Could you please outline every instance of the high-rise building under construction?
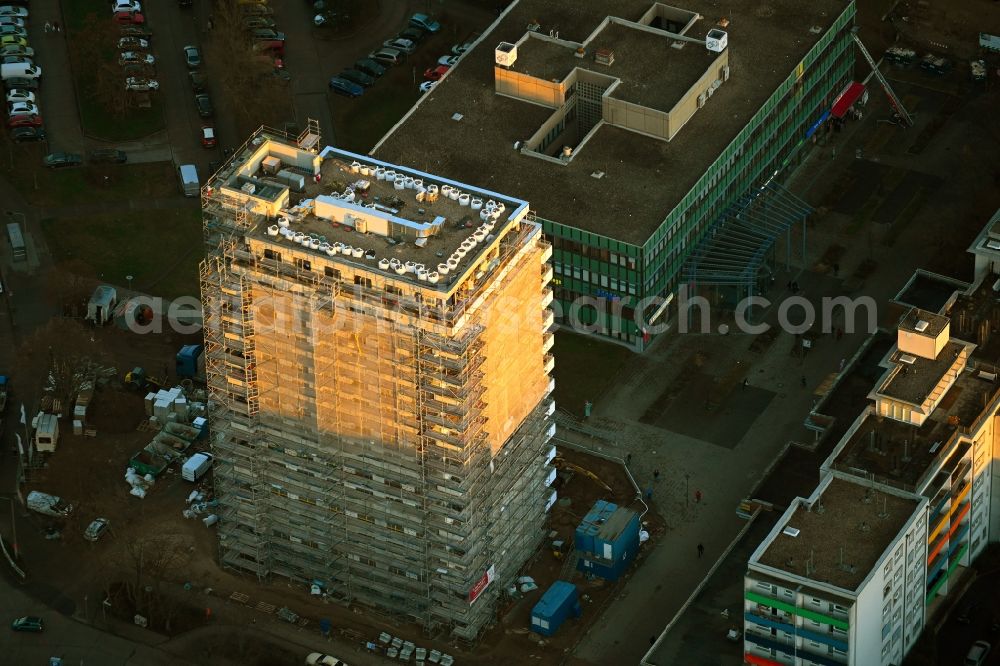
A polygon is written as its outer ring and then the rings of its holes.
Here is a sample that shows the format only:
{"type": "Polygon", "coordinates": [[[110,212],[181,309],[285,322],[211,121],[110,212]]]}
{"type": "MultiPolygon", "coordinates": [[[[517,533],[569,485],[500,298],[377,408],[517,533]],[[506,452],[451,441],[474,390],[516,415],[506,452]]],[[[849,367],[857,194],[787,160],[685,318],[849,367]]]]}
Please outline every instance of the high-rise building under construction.
{"type": "Polygon", "coordinates": [[[362,602],[460,638],[473,639],[495,615],[495,603],[542,540],[545,513],[555,499],[551,413],[552,330],[550,249],[524,201],[329,147],[322,150],[315,126],[296,138],[262,127],[203,188],[202,199],[208,255],[201,269],[215,490],[220,503],[220,563],[265,578],[283,576],[345,602],[362,602]]]}

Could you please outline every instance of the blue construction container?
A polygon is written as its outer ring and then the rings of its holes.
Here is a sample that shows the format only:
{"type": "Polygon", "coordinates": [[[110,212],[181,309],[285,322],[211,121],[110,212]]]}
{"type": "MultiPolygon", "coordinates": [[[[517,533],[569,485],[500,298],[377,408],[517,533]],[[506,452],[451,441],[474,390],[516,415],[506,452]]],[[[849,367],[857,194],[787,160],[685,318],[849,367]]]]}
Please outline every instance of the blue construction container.
{"type": "Polygon", "coordinates": [[[580,617],[582,610],[578,598],[576,586],[566,581],[557,580],[548,589],[534,607],[531,614],[531,630],[545,636],[552,636],[568,617],[580,617]]]}
{"type": "Polygon", "coordinates": [[[640,524],[639,515],[634,511],[603,500],[598,500],[575,531],[575,545],[578,557],[577,570],[614,582],[623,574],[638,552],[640,524]]]}

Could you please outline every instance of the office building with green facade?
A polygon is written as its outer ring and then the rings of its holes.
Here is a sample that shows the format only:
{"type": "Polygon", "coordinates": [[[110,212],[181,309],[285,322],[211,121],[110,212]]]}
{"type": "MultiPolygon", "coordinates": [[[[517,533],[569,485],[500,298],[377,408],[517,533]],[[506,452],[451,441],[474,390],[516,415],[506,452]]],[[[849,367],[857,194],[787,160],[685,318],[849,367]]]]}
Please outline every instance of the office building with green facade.
{"type": "Polygon", "coordinates": [[[786,254],[805,242],[803,221],[811,210],[781,185],[842,91],[851,83],[854,64],[854,0],[773,0],[763,3],[726,3],[716,0],[684,0],[675,6],[643,0],[519,0],[510,5],[454,66],[371,151],[376,156],[530,200],[552,246],[556,318],[641,350],[677,313],[671,303],[680,285],[713,286],[716,294],[731,298],[754,294],[769,278],[777,241],[784,239],[786,254]]]}

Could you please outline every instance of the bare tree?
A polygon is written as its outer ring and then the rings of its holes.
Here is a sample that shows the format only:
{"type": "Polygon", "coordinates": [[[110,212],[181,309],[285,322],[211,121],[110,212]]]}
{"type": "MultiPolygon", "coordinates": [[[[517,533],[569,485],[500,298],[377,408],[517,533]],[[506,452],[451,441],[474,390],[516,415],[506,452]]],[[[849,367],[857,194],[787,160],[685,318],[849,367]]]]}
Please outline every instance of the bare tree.
{"type": "Polygon", "coordinates": [[[126,598],[138,613],[144,614],[151,623],[162,619],[167,631],[179,605],[175,598],[163,592],[163,584],[179,573],[189,560],[189,549],[183,539],[172,535],[131,538],[126,540],[121,555],[121,570],[125,577],[123,581],[126,598]]]}
{"type": "Polygon", "coordinates": [[[291,103],[284,80],[276,75],[277,59],[272,51],[265,48],[267,42],[253,41],[243,22],[243,16],[235,0],[219,0],[215,3],[214,20],[206,51],[214,79],[227,99],[231,100],[237,125],[247,132],[263,124],[276,124],[291,116],[291,103]]]}
{"type": "Polygon", "coordinates": [[[106,112],[118,118],[124,117],[129,110],[130,100],[124,84],[124,72],[115,55],[117,51],[116,47],[120,35],[114,23],[108,20],[105,16],[94,13],[87,15],[80,30],[73,33],[69,41],[75,65],[79,71],[86,72],[84,79],[90,79],[91,85],[84,86],[80,93],[94,99],[106,112]]]}

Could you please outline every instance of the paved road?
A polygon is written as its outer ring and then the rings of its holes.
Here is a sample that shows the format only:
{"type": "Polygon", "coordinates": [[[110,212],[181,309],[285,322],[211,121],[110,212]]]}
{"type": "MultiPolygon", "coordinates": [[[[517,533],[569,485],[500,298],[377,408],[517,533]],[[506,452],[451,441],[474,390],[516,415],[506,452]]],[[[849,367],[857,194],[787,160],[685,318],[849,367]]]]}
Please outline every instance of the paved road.
{"type": "Polygon", "coordinates": [[[45,33],[44,28],[45,22],[63,22],[59,2],[33,3],[30,10],[29,41],[36,54],[36,61],[43,73],[39,107],[44,120],[50,151],[83,152],[86,146],[80,123],[72,74],[69,65],[68,48],[65,30],[55,33],[45,33]]]}

